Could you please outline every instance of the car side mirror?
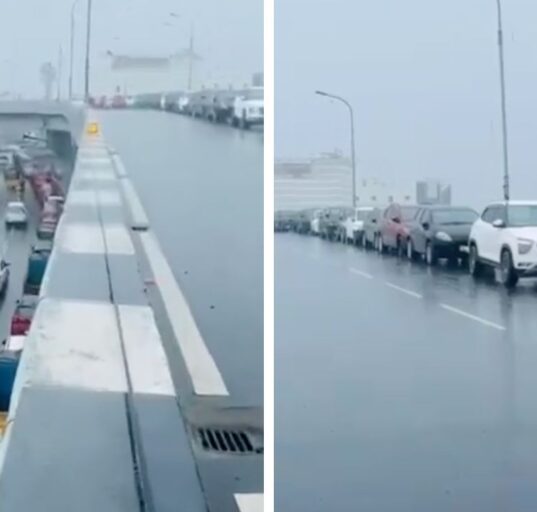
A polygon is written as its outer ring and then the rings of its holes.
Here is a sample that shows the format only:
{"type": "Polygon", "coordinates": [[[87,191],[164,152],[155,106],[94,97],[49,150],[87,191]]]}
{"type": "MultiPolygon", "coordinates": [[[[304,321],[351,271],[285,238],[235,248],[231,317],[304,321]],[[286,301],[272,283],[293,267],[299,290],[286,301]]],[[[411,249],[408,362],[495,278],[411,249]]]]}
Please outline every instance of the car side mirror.
{"type": "Polygon", "coordinates": [[[503,228],[505,227],[505,223],[504,220],[501,219],[497,219],[493,221],[492,226],[496,228],[503,228]]]}
{"type": "Polygon", "coordinates": [[[425,230],[429,230],[430,226],[431,225],[427,222],[423,222],[422,225],[423,229],[425,230]]]}

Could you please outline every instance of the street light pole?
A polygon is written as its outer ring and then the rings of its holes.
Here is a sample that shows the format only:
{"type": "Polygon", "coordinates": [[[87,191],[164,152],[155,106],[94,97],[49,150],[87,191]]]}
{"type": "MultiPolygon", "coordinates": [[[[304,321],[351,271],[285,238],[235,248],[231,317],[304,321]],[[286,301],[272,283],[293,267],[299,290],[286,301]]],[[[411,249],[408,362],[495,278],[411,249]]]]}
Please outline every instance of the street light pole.
{"type": "Polygon", "coordinates": [[[503,192],[505,201],[510,200],[510,188],[509,169],[508,146],[507,122],[506,105],[505,78],[504,63],[503,40],[502,15],[501,1],[497,0],[498,28],[498,44],[499,54],[500,76],[501,98],[502,127],[503,137],[503,165],[504,169],[503,178],[503,192]]]}
{"type": "Polygon", "coordinates": [[[350,117],[350,126],[351,148],[352,181],[352,205],[354,209],[356,206],[356,173],[355,150],[354,120],[353,110],[351,104],[346,100],[342,97],[317,90],[314,92],[318,95],[323,96],[337,100],[344,104],[348,109],[350,117]]]}
{"type": "Polygon", "coordinates": [[[74,47],[75,29],[75,25],[74,14],[75,8],[79,1],[80,0],[75,0],[72,4],[71,8],[70,29],[70,52],[69,75],[69,99],[72,99],[73,93],[73,76],[74,54],[74,47]]]}
{"type": "Polygon", "coordinates": [[[91,30],[92,1],[93,0],[87,0],[87,22],[86,45],[85,70],[85,99],[86,103],[89,103],[89,91],[90,69],[90,52],[91,30]]]}

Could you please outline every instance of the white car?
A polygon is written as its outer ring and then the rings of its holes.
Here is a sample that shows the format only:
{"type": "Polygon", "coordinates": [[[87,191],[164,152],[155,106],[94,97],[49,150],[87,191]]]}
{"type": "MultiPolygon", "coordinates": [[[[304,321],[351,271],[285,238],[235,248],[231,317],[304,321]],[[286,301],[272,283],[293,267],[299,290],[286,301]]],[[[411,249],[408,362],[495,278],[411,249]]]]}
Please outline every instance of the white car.
{"type": "Polygon", "coordinates": [[[262,125],[264,122],[264,91],[263,87],[252,87],[235,98],[233,105],[233,112],[231,117],[231,121],[234,126],[238,126],[242,129],[247,129],[251,126],[256,125],[262,125]]]}
{"type": "Polygon", "coordinates": [[[472,227],[469,239],[469,271],[474,276],[478,276],[485,265],[498,269],[500,281],[507,287],[514,287],[520,277],[537,277],[537,201],[511,201],[494,203],[486,207],[481,216],[472,227]]]}
{"type": "Polygon", "coordinates": [[[352,215],[346,218],[343,225],[345,231],[344,236],[345,238],[343,242],[357,244],[362,244],[363,240],[364,226],[364,222],[371,211],[373,211],[373,207],[356,207],[352,215]]]}
{"type": "Polygon", "coordinates": [[[19,201],[13,201],[8,203],[5,215],[5,222],[6,226],[18,226],[25,227],[28,222],[28,216],[25,204],[19,201]]]}
{"type": "Polygon", "coordinates": [[[312,234],[316,236],[320,236],[320,219],[322,211],[318,210],[314,212],[310,225],[310,229],[312,234]]]}

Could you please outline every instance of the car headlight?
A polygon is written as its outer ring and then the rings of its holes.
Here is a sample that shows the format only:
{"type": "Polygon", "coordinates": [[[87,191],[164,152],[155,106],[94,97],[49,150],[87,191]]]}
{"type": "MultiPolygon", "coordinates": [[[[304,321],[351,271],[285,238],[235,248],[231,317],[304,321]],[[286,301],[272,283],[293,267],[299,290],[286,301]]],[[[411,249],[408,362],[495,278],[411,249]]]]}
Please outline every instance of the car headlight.
{"type": "Polygon", "coordinates": [[[518,253],[522,255],[527,254],[531,249],[533,245],[533,241],[531,240],[526,239],[522,238],[518,238],[517,240],[518,248],[518,253]]]}
{"type": "Polygon", "coordinates": [[[435,235],[438,240],[445,242],[451,242],[452,240],[451,236],[445,232],[439,231],[435,235]]]}

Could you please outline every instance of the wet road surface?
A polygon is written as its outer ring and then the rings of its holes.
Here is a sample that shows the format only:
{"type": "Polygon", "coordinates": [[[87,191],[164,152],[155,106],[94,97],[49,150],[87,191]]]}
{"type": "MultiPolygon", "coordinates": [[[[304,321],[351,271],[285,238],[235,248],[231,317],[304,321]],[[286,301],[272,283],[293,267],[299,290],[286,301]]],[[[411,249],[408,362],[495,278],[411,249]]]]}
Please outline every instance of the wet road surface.
{"type": "Polygon", "coordinates": [[[435,269],[317,239],[290,234],[277,234],[275,249],[275,499],[277,511],[419,511],[534,510],[537,493],[534,483],[537,477],[537,346],[537,290],[531,281],[509,294],[489,278],[476,283],[461,269],[435,269]]]}
{"type": "MultiPolygon", "coordinates": [[[[263,361],[262,357],[263,321],[263,291],[262,287],[263,251],[263,211],[262,207],[263,173],[263,138],[260,132],[247,132],[163,112],[143,111],[99,112],[105,138],[119,153],[147,212],[152,230],[158,239],[175,277],[185,295],[206,344],[222,374],[230,396],[228,405],[261,406],[263,399],[263,361]]],[[[175,371],[181,389],[185,383],[182,372],[175,371]]]]}

